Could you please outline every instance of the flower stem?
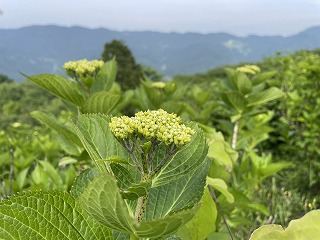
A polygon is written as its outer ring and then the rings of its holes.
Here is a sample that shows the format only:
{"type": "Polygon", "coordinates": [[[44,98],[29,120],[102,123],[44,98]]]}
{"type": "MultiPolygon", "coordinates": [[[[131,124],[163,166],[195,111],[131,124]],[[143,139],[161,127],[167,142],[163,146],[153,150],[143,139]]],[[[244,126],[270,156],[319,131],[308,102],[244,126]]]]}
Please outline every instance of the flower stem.
{"type": "Polygon", "coordinates": [[[146,208],[148,197],[148,195],[144,195],[146,196],[142,196],[138,198],[137,204],[134,217],[135,217],[135,219],[139,222],[141,222],[144,216],[145,210],[146,212],[146,208]]]}

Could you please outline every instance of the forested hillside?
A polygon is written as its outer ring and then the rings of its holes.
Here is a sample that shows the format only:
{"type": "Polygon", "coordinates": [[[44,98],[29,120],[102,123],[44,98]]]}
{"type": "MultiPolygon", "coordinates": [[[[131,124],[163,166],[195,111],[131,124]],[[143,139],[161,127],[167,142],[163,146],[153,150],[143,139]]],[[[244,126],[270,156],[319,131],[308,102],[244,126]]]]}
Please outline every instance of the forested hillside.
{"type": "Polygon", "coordinates": [[[119,32],[106,29],[88,29],[80,27],[34,26],[17,29],[0,29],[0,69],[2,73],[18,81],[24,80],[20,72],[31,75],[41,73],[63,73],[63,63],[70,60],[86,59],[99,59],[105,43],[116,39],[124,41],[132,51],[138,63],[143,65],[150,66],[166,76],[172,76],[176,74],[191,74],[204,72],[210,69],[228,64],[237,64],[244,62],[260,61],[264,58],[274,56],[276,52],[292,53],[298,50],[311,50],[320,47],[320,28],[316,27],[308,29],[298,34],[286,37],[278,36],[259,36],[251,35],[244,37],[223,33],[202,34],[194,33],[170,33],[148,32],[119,32]]]}

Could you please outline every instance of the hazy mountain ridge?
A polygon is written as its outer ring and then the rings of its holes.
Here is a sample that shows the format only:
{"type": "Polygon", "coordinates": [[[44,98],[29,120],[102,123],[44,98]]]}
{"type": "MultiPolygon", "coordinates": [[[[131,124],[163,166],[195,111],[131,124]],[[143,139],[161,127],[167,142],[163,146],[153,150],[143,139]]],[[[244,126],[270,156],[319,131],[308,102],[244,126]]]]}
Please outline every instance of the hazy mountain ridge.
{"type": "Polygon", "coordinates": [[[105,43],[115,39],[121,39],[128,45],[139,63],[150,66],[167,75],[203,72],[218,66],[248,61],[258,61],[268,56],[272,56],[278,51],[290,52],[303,49],[311,49],[320,48],[320,27],[314,27],[295,35],[287,37],[275,36],[260,36],[250,35],[246,37],[238,37],[230,34],[222,33],[201,34],[195,33],[183,33],[133,32],[120,32],[103,29],[90,29],[79,27],[62,27],[49,25],[51,26],[34,26],[17,29],[0,29],[0,74],[4,74],[14,79],[19,80],[23,79],[19,72],[29,75],[43,73],[61,73],[63,63],[69,60],[76,60],[85,58],[90,59],[100,58],[105,43]]]}

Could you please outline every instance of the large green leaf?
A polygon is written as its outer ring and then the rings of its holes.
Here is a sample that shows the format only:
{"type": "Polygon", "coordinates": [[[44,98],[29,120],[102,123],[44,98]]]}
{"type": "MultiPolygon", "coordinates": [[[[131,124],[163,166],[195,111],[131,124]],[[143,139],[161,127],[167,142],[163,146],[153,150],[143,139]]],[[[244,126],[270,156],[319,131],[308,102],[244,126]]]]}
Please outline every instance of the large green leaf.
{"type": "Polygon", "coordinates": [[[277,71],[270,71],[266,72],[260,73],[256,75],[252,78],[252,84],[256,86],[257,85],[262,83],[274,77],[277,73],[277,71]]]}
{"type": "Polygon", "coordinates": [[[229,203],[233,203],[234,201],[234,197],[228,190],[227,184],[223,180],[218,178],[214,178],[208,177],[207,180],[208,185],[212,186],[214,188],[224,195],[229,203]]]}
{"type": "Polygon", "coordinates": [[[216,206],[210,195],[208,188],[206,188],[203,196],[201,206],[199,210],[196,214],[194,218],[185,225],[179,229],[178,234],[183,240],[201,240],[206,239],[207,236],[212,233],[216,230],[216,226],[217,210],[216,206]]]}
{"type": "Polygon", "coordinates": [[[223,93],[221,94],[222,100],[227,104],[237,110],[237,112],[243,112],[246,108],[247,101],[246,100],[243,95],[236,91],[231,91],[233,92],[229,92],[223,93]]]}
{"type": "Polygon", "coordinates": [[[238,73],[237,80],[237,84],[238,90],[239,90],[241,94],[245,95],[249,93],[251,93],[252,89],[252,84],[248,77],[243,73],[238,73]]]}
{"type": "Polygon", "coordinates": [[[215,159],[219,164],[224,166],[228,171],[231,171],[233,166],[234,159],[238,158],[237,157],[237,152],[234,151],[229,144],[222,140],[216,139],[218,140],[213,139],[215,140],[212,140],[208,143],[209,147],[208,156],[211,158],[215,159]]]}
{"type": "Polygon", "coordinates": [[[115,175],[115,176],[118,181],[122,196],[124,199],[128,199],[132,200],[137,199],[141,196],[145,196],[150,188],[151,186],[151,181],[141,181],[139,184],[135,183],[135,180],[131,174],[128,169],[119,164],[113,163],[110,164],[112,170],[115,175]]]}
{"type": "Polygon", "coordinates": [[[104,91],[100,91],[100,92],[95,93],[89,97],[85,103],[83,109],[81,110],[85,113],[103,113],[107,114],[111,112],[112,110],[117,104],[121,97],[119,94],[104,91]]]}
{"type": "Polygon", "coordinates": [[[103,173],[95,177],[93,181],[89,183],[87,187],[79,198],[82,205],[87,211],[92,216],[98,221],[108,227],[123,232],[132,233],[133,225],[135,221],[132,215],[130,215],[126,205],[124,201],[121,196],[119,188],[118,188],[116,179],[111,175],[107,173],[103,173]]]}
{"type": "Polygon", "coordinates": [[[29,76],[23,75],[27,78],[39,86],[50,92],[67,101],[74,104],[75,105],[80,107],[84,104],[84,99],[83,95],[79,91],[77,83],[71,81],[59,75],[51,74],[39,74],[41,75],[29,76]]]}
{"type": "Polygon", "coordinates": [[[272,87],[268,89],[263,91],[250,94],[247,99],[248,101],[248,102],[247,106],[249,107],[261,105],[270,101],[280,98],[284,96],[284,93],[279,89],[275,87],[272,87]]]}
{"type": "Polygon", "coordinates": [[[195,169],[205,161],[207,154],[208,150],[208,146],[202,132],[196,124],[192,123],[191,127],[196,130],[196,132],[193,137],[191,142],[182,147],[161,169],[158,174],[154,178],[152,184],[153,187],[159,186],[173,181],[173,179],[177,179],[190,171],[190,170],[195,169]]]}
{"type": "Polygon", "coordinates": [[[44,171],[53,182],[56,186],[56,188],[60,189],[61,191],[63,188],[63,182],[61,177],[58,172],[58,170],[54,168],[50,162],[46,161],[38,161],[39,165],[40,164],[44,171]]]}
{"type": "Polygon", "coordinates": [[[112,59],[104,64],[98,73],[92,86],[90,90],[92,93],[102,91],[106,91],[110,90],[115,80],[117,72],[117,65],[115,59],[112,59]]]}
{"type": "Polygon", "coordinates": [[[208,157],[209,157],[215,160],[218,164],[223,166],[229,171],[231,171],[234,163],[235,163],[238,157],[238,153],[234,150],[231,147],[229,143],[225,141],[224,137],[221,132],[217,132],[214,128],[204,125],[200,125],[200,127],[204,130],[206,137],[208,140],[208,144],[209,148],[208,153],[208,157]]]}
{"type": "MultiPolygon", "coordinates": [[[[74,126],[75,130],[88,153],[92,160],[94,160],[98,168],[103,171],[109,166],[107,161],[102,161],[103,159],[107,159],[113,156],[119,156],[124,159],[129,159],[128,154],[113,136],[109,128],[110,117],[102,114],[80,114],[78,118],[77,122],[74,126]]],[[[111,171],[110,167],[108,171],[111,171]]]]}
{"type": "Polygon", "coordinates": [[[7,200],[0,202],[0,239],[10,240],[41,239],[77,240],[80,239],[113,239],[110,230],[101,225],[82,210],[80,206],[71,195],[65,192],[31,192],[11,198],[7,200]]]}
{"type": "Polygon", "coordinates": [[[163,218],[158,219],[154,219],[150,221],[143,221],[139,223],[133,218],[133,213],[129,211],[126,204],[122,198],[115,178],[111,175],[107,173],[102,173],[92,181],[84,191],[80,197],[81,204],[91,216],[104,225],[110,228],[120,231],[132,234],[140,238],[150,238],[163,237],[174,233],[182,225],[191,219],[198,210],[198,206],[176,212],[163,218]]]}
{"type": "Polygon", "coordinates": [[[76,198],[79,197],[87,186],[94,178],[98,173],[97,169],[93,169],[89,168],[81,172],[77,177],[73,183],[72,187],[70,192],[72,196],[76,198]]]}
{"type": "Polygon", "coordinates": [[[136,236],[142,238],[162,238],[170,235],[175,233],[178,229],[192,219],[192,217],[196,214],[199,209],[199,205],[194,206],[194,207],[176,212],[163,218],[150,221],[143,222],[140,224],[134,224],[135,228],[136,236]]]}
{"type": "Polygon", "coordinates": [[[320,210],[314,210],[309,212],[301,218],[291,221],[286,229],[284,229],[279,225],[266,225],[261,227],[254,231],[249,240],[270,240],[268,239],[277,240],[300,240],[319,239],[320,227],[320,210]]]}
{"type": "Polygon", "coordinates": [[[50,113],[47,113],[39,111],[34,111],[30,113],[31,116],[41,122],[53,129],[64,136],[66,139],[70,140],[79,147],[83,146],[79,138],[73,130],[72,128],[68,128],[65,124],[60,123],[55,117],[55,116],[50,113]]]}
{"type": "Polygon", "coordinates": [[[206,185],[206,178],[207,172],[211,162],[208,158],[197,168],[193,170],[190,170],[190,172],[182,177],[174,181],[172,181],[168,184],[157,187],[150,190],[148,203],[146,209],[146,219],[149,220],[157,218],[161,218],[179,210],[193,206],[198,204],[203,194],[204,189],[206,185]]]}

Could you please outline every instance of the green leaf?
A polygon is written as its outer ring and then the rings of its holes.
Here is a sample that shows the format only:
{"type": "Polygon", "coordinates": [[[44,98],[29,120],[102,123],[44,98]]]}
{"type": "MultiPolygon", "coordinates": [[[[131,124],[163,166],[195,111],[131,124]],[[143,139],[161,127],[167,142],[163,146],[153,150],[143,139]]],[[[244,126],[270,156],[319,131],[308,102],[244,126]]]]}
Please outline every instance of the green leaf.
{"type": "Polygon", "coordinates": [[[238,89],[242,95],[247,95],[247,94],[252,92],[252,84],[250,80],[249,79],[246,74],[242,73],[238,73],[237,80],[237,85],[238,89]]]}
{"type": "Polygon", "coordinates": [[[58,189],[63,189],[63,182],[57,170],[47,161],[38,161],[38,162],[42,167],[44,171],[49,177],[51,179],[58,189]]]}
{"type": "Polygon", "coordinates": [[[270,225],[266,225],[262,226],[253,232],[253,233],[250,238],[250,240],[267,240],[271,239],[275,240],[278,239],[285,240],[284,235],[284,230],[281,225],[271,224],[270,225]]]}
{"type": "Polygon", "coordinates": [[[124,157],[122,157],[116,155],[114,156],[108,157],[108,158],[104,160],[111,163],[129,164],[128,160],[123,158],[124,157]]]}
{"type": "Polygon", "coordinates": [[[151,186],[151,181],[143,181],[138,184],[133,184],[128,188],[121,192],[124,199],[128,199],[133,200],[140,198],[139,197],[147,195],[148,192],[151,186]]]}
{"type": "Polygon", "coordinates": [[[263,91],[250,94],[247,99],[248,101],[248,102],[247,106],[249,107],[261,105],[270,101],[280,98],[284,96],[284,93],[279,89],[275,87],[272,87],[268,89],[263,91]]]}
{"type": "Polygon", "coordinates": [[[117,180],[118,180],[120,189],[124,189],[129,188],[134,181],[134,180],[131,174],[126,168],[119,164],[115,163],[111,163],[110,165],[113,172],[117,180]]]}
{"type": "Polygon", "coordinates": [[[85,210],[98,221],[108,227],[116,230],[128,233],[132,232],[134,222],[134,218],[130,215],[126,205],[124,201],[121,196],[119,188],[118,188],[116,179],[111,175],[107,173],[102,173],[96,177],[89,184],[80,197],[80,201],[85,210]]]}
{"type": "Polygon", "coordinates": [[[249,240],[267,240],[271,239],[276,240],[301,240],[318,239],[319,237],[320,227],[319,223],[320,219],[320,210],[313,210],[304,215],[302,218],[291,221],[286,229],[284,229],[279,225],[266,225],[261,227],[254,231],[249,240]]]}
{"type": "Polygon", "coordinates": [[[41,75],[29,76],[24,75],[25,77],[46,90],[67,101],[74,104],[75,105],[80,107],[82,106],[84,102],[84,98],[83,96],[78,89],[78,87],[77,83],[71,81],[59,75],[51,74],[39,74],[41,75]]]}
{"type": "Polygon", "coordinates": [[[234,197],[228,190],[227,184],[222,179],[216,178],[207,177],[207,181],[208,185],[212,186],[214,188],[223,194],[226,198],[229,203],[233,203],[234,201],[234,197]]]}
{"type": "Polygon", "coordinates": [[[66,156],[68,157],[64,157],[60,159],[58,165],[59,167],[64,166],[71,164],[74,164],[78,162],[78,160],[74,158],[70,157],[66,156]]]}
{"type": "Polygon", "coordinates": [[[236,73],[235,69],[229,68],[224,68],[225,73],[227,74],[228,78],[223,81],[223,85],[224,84],[231,90],[236,90],[236,86],[237,72],[236,73]]]}
{"type": "Polygon", "coordinates": [[[252,84],[255,86],[268,80],[269,79],[270,79],[276,75],[277,73],[277,71],[270,71],[266,72],[260,73],[256,75],[252,78],[252,84]]]}
{"type": "Polygon", "coordinates": [[[222,140],[212,140],[208,143],[209,147],[208,156],[211,158],[215,159],[219,164],[225,166],[228,171],[232,171],[234,159],[236,159],[238,154],[233,150],[229,144],[222,140]]]}
{"type": "Polygon", "coordinates": [[[108,159],[108,158],[116,155],[124,159],[129,159],[128,154],[113,136],[109,128],[110,117],[102,114],[85,114],[87,115],[80,114],[77,122],[74,126],[75,130],[88,153],[91,159],[94,160],[97,166],[101,171],[105,171],[106,167],[110,173],[111,171],[109,163],[105,161],[101,161],[101,159],[108,159]]]}
{"type": "Polygon", "coordinates": [[[209,148],[208,153],[208,157],[209,157],[215,160],[218,164],[224,166],[228,171],[232,171],[233,163],[235,163],[238,157],[238,153],[234,150],[231,147],[229,143],[224,140],[224,136],[221,132],[217,132],[214,128],[204,125],[200,125],[200,127],[204,130],[205,134],[206,137],[209,142],[208,143],[209,148]]]}
{"type": "Polygon", "coordinates": [[[247,101],[246,100],[240,93],[236,91],[231,91],[233,92],[222,93],[221,96],[223,101],[230,106],[237,110],[237,112],[243,112],[246,108],[247,101]]]}
{"type": "Polygon", "coordinates": [[[210,195],[208,188],[206,188],[203,196],[201,206],[199,210],[193,218],[185,225],[179,229],[178,234],[183,240],[201,240],[205,239],[210,234],[216,231],[216,224],[215,224],[217,216],[217,209],[215,204],[210,195]]]}
{"type": "Polygon", "coordinates": [[[203,134],[199,128],[195,123],[192,123],[191,128],[196,130],[196,132],[193,136],[191,142],[182,147],[161,169],[157,175],[153,179],[152,186],[154,187],[162,185],[174,181],[173,179],[177,179],[190,171],[190,170],[195,169],[202,164],[205,160],[207,155],[208,149],[205,138],[204,138],[203,134]]]}
{"type": "Polygon", "coordinates": [[[44,239],[74,240],[83,239],[113,239],[110,230],[102,226],[83,211],[79,205],[71,195],[65,192],[31,192],[11,198],[7,200],[0,202],[0,239],[12,240],[37,239],[41,240],[44,239]]]}
{"type": "Polygon", "coordinates": [[[229,232],[217,232],[210,234],[207,238],[206,240],[229,240],[231,239],[230,234],[229,232]]]}
{"type": "Polygon", "coordinates": [[[16,176],[16,181],[19,187],[19,189],[20,191],[23,187],[25,183],[26,178],[30,167],[28,167],[20,171],[19,172],[16,176]]]}
{"type": "Polygon", "coordinates": [[[203,193],[206,183],[206,178],[207,172],[211,162],[208,158],[199,167],[190,171],[189,173],[178,179],[170,182],[169,184],[164,185],[151,189],[149,193],[149,198],[146,209],[146,219],[149,220],[164,217],[182,209],[189,208],[199,203],[203,193]]]}
{"type": "Polygon", "coordinates": [[[179,211],[160,219],[155,219],[151,221],[143,221],[139,223],[132,217],[133,213],[130,213],[124,201],[121,196],[120,191],[117,185],[117,182],[113,176],[107,173],[102,173],[92,181],[84,191],[80,197],[80,202],[86,211],[99,222],[108,227],[123,232],[133,234],[137,237],[142,238],[150,238],[163,237],[174,233],[182,225],[191,219],[198,210],[198,206],[188,209],[179,211]]]}
{"type": "Polygon", "coordinates": [[[53,129],[64,136],[66,139],[70,140],[78,146],[82,146],[82,144],[79,138],[72,129],[67,127],[66,125],[61,123],[57,120],[53,114],[39,111],[34,111],[30,113],[31,116],[41,122],[53,129]]]}
{"type": "Polygon", "coordinates": [[[192,219],[192,218],[196,213],[199,209],[200,205],[198,205],[194,207],[189,209],[185,209],[174,213],[174,214],[167,216],[161,219],[158,219],[150,221],[143,222],[139,224],[135,223],[134,227],[135,225],[136,236],[140,238],[162,238],[170,235],[175,233],[178,229],[192,219]]]}
{"type": "Polygon", "coordinates": [[[44,176],[44,172],[42,168],[41,168],[38,163],[37,165],[34,169],[31,174],[31,178],[34,183],[38,185],[42,183],[42,182],[46,182],[47,178],[44,176]]]}
{"type": "Polygon", "coordinates": [[[75,180],[71,188],[71,190],[70,192],[72,196],[76,198],[80,196],[89,183],[90,182],[91,182],[98,173],[97,169],[87,169],[83,171],[82,171],[75,180]]]}
{"type": "Polygon", "coordinates": [[[110,90],[115,80],[117,72],[117,65],[115,60],[113,57],[113,59],[105,63],[102,67],[98,73],[92,86],[90,90],[92,93],[102,91],[106,91],[110,90]]]}
{"type": "Polygon", "coordinates": [[[274,163],[269,163],[264,167],[259,169],[259,171],[264,178],[275,174],[285,168],[291,167],[292,165],[292,163],[286,162],[278,162],[274,163]]]}
{"type": "Polygon", "coordinates": [[[130,235],[126,233],[121,232],[114,230],[112,230],[113,236],[114,239],[112,240],[128,240],[130,239],[130,235]]]}
{"type": "Polygon", "coordinates": [[[110,165],[115,177],[118,181],[120,190],[123,198],[133,200],[137,199],[141,196],[146,196],[151,186],[151,181],[142,181],[139,183],[135,183],[135,179],[132,176],[129,170],[121,165],[116,163],[111,163],[110,165]]]}
{"type": "Polygon", "coordinates": [[[103,113],[107,114],[110,113],[117,104],[121,97],[119,94],[116,94],[104,91],[99,92],[95,93],[88,98],[84,105],[83,109],[82,109],[84,113],[103,113]]]}

